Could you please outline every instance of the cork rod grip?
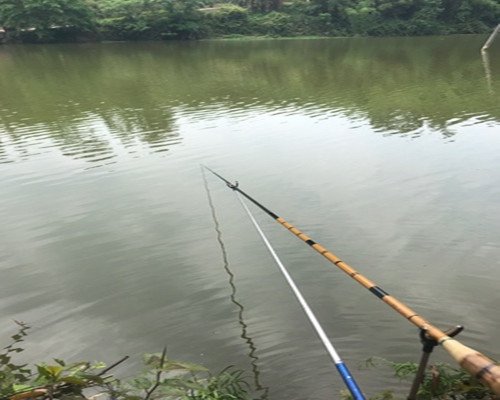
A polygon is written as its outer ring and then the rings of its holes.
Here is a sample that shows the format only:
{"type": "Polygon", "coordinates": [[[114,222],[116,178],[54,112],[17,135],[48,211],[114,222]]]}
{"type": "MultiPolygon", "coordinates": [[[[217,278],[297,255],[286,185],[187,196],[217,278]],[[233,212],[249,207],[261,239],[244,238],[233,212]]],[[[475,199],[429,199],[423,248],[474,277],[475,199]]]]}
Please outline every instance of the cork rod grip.
{"type": "Polygon", "coordinates": [[[480,380],[491,388],[491,389],[497,396],[500,395],[500,366],[490,359],[477,351],[466,346],[455,340],[448,337],[445,337],[440,341],[443,347],[455,360],[463,368],[469,372],[473,376],[480,380]]]}

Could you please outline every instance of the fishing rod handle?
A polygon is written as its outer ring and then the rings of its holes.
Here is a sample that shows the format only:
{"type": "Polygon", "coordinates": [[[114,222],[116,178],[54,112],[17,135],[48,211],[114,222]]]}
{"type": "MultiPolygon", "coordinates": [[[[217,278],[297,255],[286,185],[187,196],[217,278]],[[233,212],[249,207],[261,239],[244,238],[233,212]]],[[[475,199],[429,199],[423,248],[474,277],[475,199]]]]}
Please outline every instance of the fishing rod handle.
{"type": "Polygon", "coordinates": [[[490,359],[477,351],[462,344],[456,340],[446,336],[440,343],[443,347],[455,360],[459,365],[475,377],[491,388],[491,389],[497,396],[500,395],[500,366],[490,359]]]}

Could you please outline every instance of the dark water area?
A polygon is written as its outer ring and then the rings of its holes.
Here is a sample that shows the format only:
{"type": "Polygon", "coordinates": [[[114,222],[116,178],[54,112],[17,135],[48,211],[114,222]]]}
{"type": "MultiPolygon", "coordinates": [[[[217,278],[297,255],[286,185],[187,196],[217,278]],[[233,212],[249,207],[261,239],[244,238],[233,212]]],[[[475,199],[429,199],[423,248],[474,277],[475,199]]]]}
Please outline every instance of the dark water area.
{"type": "MultiPolygon", "coordinates": [[[[223,41],[176,43],[117,43],[0,47],[0,334],[5,340],[15,329],[12,319],[27,321],[33,327],[26,346],[30,359],[98,359],[110,363],[128,353],[138,365],[142,353],[159,351],[167,344],[170,357],[200,363],[216,371],[230,364],[245,370],[258,398],[289,400],[338,398],[343,386],[320,343],[233,193],[213,177],[207,177],[227,255],[227,264],[223,260],[200,171],[200,164],[209,165],[325,246],[436,325],[444,328],[463,323],[462,342],[499,359],[500,262],[500,46],[494,45],[486,57],[480,53],[484,35],[416,38],[223,41]]],[[[418,330],[256,209],[259,222],[337,348],[369,396],[389,387],[405,394],[410,385],[392,380],[388,369],[357,369],[369,357],[383,357],[395,362],[419,359],[418,330]]],[[[442,349],[433,354],[433,360],[451,361],[442,349]]]]}

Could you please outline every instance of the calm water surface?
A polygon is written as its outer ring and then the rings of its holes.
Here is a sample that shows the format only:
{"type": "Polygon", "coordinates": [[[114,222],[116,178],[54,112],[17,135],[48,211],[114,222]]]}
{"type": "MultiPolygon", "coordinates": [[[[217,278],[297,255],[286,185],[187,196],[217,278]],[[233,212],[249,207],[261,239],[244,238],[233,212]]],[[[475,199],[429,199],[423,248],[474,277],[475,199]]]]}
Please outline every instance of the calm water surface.
{"type": "MultiPolygon", "coordinates": [[[[14,331],[13,318],[27,321],[33,328],[27,345],[31,359],[101,359],[109,363],[128,353],[137,364],[141,353],[159,351],[166,343],[170,357],[202,363],[216,371],[230,364],[245,370],[259,399],[337,399],[341,383],[307,321],[233,194],[212,176],[208,180],[228,257],[228,266],[224,265],[199,167],[202,162],[214,168],[329,248],[438,326],[466,325],[462,341],[499,359],[500,244],[500,46],[493,47],[487,60],[480,57],[483,36],[459,36],[446,38],[360,39],[177,43],[129,43],[0,47],[0,332],[4,341],[14,331]]],[[[418,360],[420,349],[416,329],[256,209],[259,221],[339,350],[369,396],[388,386],[404,393],[409,385],[395,383],[384,370],[357,370],[357,366],[373,355],[396,361],[418,360]]],[[[450,360],[440,349],[433,359],[450,360]]]]}

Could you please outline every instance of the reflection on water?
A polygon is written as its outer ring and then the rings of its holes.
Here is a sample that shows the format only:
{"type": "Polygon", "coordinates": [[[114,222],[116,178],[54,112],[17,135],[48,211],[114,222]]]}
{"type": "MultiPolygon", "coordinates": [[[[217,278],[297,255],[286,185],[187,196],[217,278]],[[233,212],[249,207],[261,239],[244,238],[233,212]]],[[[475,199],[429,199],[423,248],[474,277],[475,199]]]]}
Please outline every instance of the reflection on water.
{"type": "Polygon", "coordinates": [[[341,114],[356,118],[366,118],[374,128],[384,134],[409,134],[418,136],[430,128],[447,136],[454,135],[453,125],[467,120],[498,121],[500,117],[494,77],[499,72],[500,54],[494,51],[482,61],[476,48],[482,37],[458,36],[451,38],[348,39],[306,41],[209,42],[182,44],[91,44],[75,46],[29,46],[1,48],[0,85],[2,92],[0,107],[0,162],[9,162],[46,152],[48,148],[57,147],[63,155],[101,164],[123,153],[134,154],[145,147],[151,151],[164,151],[181,140],[176,129],[176,119],[186,116],[207,121],[220,114],[229,113],[235,116],[261,112],[318,117],[341,114]]]}
{"type": "Polygon", "coordinates": [[[492,95],[494,94],[493,83],[491,68],[490,59],[488,52],[482,50],[481,54],[483,62],[485,73],[486,80],[490,94],[492,95]]]}
{"type": "Polygon", "coordinates": [[[6,163],[24,159],[49,152],[52,148],[56,148],[65,156],[83,160],[100,165],[108,163],[114,158],[124,153],[132,156],[145,146],[152,152],[160,152],[168,150],[169,146],[180,142],[180,137],[175,131],[172,119],[168,113],[148,110],[121,109],[107,111],[101,114],[82,112],[69,121],[56,121],[32,123],[29,117],[17,122],[11,121],[16,114],[8,115],[2,119],[3,125],[0,147],[0,163],[6,163]]]}
{"type": "Polygon", "coordinates": [[[231,288],[231,293],[230,298],[233,304],[237,305],[238,311],[238,320],[242,331],[241,336],[247,344],[249,349],[248,355],[251,360],[252,370],[255,389],[262,394],[259,397],[260,400],[267,400],[269,388],[262,385],[260,381],[260,374],[261,374],[258,363],[259,359],[256,353],[257,349],[253,340],[248,333],[248,326],[244,319],[244,306],[236,299],[236,292],[235,277],[229,266],[229,262],[225,245],[222,239],[222,233],[210,192],[204,168],[201,166],[201,173],[203,177],[204,185],[206,191],[207,197],[217,236],[217,240],[220,246],[222,255],[223,267],[229,278],[229,284],[231,288]]]}

